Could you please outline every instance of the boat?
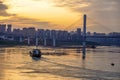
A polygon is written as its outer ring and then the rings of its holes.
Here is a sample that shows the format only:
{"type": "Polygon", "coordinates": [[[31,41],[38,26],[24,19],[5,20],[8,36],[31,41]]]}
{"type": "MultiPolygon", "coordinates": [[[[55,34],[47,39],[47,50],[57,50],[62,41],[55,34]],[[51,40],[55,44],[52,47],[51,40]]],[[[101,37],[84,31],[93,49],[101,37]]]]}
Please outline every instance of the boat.
{"type": "Polygon", "coordinates": [[[95,49],[97,47],[94,45],[92,45],[89,47],[95,49]]]}
{"type": "Polygon", "coordinates": [[[29,52],[31,57],[41,58],[41,51],[38,49],[33,49],[33,50],[29,52]]]}

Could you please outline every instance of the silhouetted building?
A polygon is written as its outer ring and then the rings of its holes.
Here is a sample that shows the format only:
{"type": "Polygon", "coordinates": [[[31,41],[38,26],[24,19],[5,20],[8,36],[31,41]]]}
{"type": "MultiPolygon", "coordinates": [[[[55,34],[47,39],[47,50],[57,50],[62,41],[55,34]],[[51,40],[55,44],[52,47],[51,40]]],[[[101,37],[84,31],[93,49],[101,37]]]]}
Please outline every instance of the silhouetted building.
{"type": "Polygon", "coordinates": [[[50,39],[50,35],[51,31],[47,29],[46,31],[45,29],[45,37],[50,39]]]}
{"type": "Polygon", "coordinates": [[[31,28],[23,28],[22,31],[22,35],[25,37],[29,37],[27,36],[31,37],[35,37],[36,35],[36,31],[34,27],[29,27],[31,28]]]}
{"type": "MultiPolygon", "coordinates": [[[[67,43],[67,44],[71,43],[69,44],[73,43],[77,44],[83,41],[83,31],[82,33],[81,28],[77,28],[77,30],[75,31],[67,32],[69,31],[59,30],[51,30],[47,29],[47,30],[42,29],[38,29],[36,32],[36,29],[33,27],[27,28],[23,28],[22,30],[18,28],[19,29],[13,29],[13,32],[12,29],[12,25],[10,24],[7,25],[7,30],[6,28],[6,24],[0,24],[0,37],[3,39],[7,39],[11,40],[9,39],[13,40],[14,37],[14,40],[19,41],[20,39],[20,37],[22,37],[24,42],[25,41],[28,39],[28,35],[30,38],[30,42],[31,40],[34,44],[36,35],[37,33],[37,36],[41,43],[44,44],[44,42],[45,38],[48,43],[54,43],[52,42],[55,38],[56,42],[57,43],[59,44],[64,43],[62,44],[67,43]],[[7,33],[12,33],[10,34],[5,34],[7,33]]],[[[120,45],[120,33],[118,32],[112,32],[106,35],[105,33],[101,33],[93,32],[95,33],[87,32],[86,36],[86,40],[89,44],[89,42],[91,43],[95,43],[96,45],[96,43],[100,45],[120,45]]]]}
{"type": "Polygon", "coordinates": [[[45,33],[44,29],[39,29],[37,30],[38,36],[40,39],[43,39],[45,35],[45,33]]]}
{"type": "Polygon", "coordinates": [[[107,35],[111,36],[119,36],[120,38],[120,32],[112,32],[107,35]]]}
{"type": "Polygon", "coordinates": [[[0,24],[0,31],[1,33],[5,33],[6,31],[6,24],[0,24]]]}
{"type": "Polygon", "coordinates": [[[107,34],[103,33],[99,33],[95,32],[94,31],[93,36],[105,36],[107,34]]]}
{"type": "Polygon", "coordinates": [[[12,26],[13,25],[9,24],[7,26],[7,33],[11,33],[12,31],[12,26]]]}
{"type": "Polygon", "coordinates": [[[55,30],[51,30],[50,38],[51,37],[52,38],[56,38],[57,34],[57,31],[55,30]]]}
{"type": "Polygon", "coordinates": [[[26,35],[33,37],[37,36],[36,35],[36,31],[34,27],[30,27],[29,29],[28,27],[28,34],[26,35]]]}
{"type": "Polygon", "coordinates": [[[16,36],[21,36],[21,30],[19,29],[13,29],[13,34],[16,36]]]}
{"type": "Polygon", "coordinates": [[[81,28],[77,28],[76,35],[76,39],[80,40],[81,34],[81,28]]]}
{"type": "Polygon", "coordinates": [[[86,36],[87,34],[87,36],[91,36],[91,32],[87,32],[86,36]]]}

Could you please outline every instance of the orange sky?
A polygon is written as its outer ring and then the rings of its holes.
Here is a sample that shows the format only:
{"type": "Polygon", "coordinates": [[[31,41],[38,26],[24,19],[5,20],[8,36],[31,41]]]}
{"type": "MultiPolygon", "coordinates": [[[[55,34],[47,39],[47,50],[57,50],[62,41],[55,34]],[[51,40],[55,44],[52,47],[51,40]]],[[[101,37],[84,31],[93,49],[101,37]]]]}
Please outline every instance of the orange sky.
{"type": "Polygon", "coordinates": [[[113,31],[115,31],[120,30],[119,26],[118,22],[119,23],[118,19],[119,17],[117,13],[118,13],[118,10],[114,10],[117,9],[119,4],[117,4],[117,1],[110,0],[110,2],[106,2],[109,0],[97,1],[96,3],[96,0],[89,1],[81,0],[43,0],[1,0],[0,3],[0,23],[9,23],[13,24],[14,27],[29,27],[33,26],[38,28],[53,29],[66,29],[70,30],[74,29],[78,27],[82,27],[82,17],[84,14],[84,13],[88,15],[88,19],[87,23],[89,31],[90,30],[94,30],[98,31],[100,30],[104,32],[105,31],[101,26],[105,27],[107,30],[109,27],[109,30],[113,29],[113,31]],[[70,28],[68,27],[69,25],[70,27],[70,28]],[[108,23],[110,24],[105,24],[108,23]],[[115,29],[112,28],[114,27],[115,29]],[[93,22],[92,20],[93,18],[93,22]]]}

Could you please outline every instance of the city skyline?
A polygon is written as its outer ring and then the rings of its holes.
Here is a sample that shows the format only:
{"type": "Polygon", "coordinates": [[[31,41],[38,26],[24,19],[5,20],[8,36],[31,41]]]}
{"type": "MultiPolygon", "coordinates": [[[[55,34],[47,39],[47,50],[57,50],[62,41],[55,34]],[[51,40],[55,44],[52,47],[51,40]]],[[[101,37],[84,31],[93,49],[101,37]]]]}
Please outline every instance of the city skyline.
{"type": "MultiPolygon", "coordinates": [[[[76,45],[81,45],[81,42],[85,40],[83,40],[84,33],[82,29],[81,28],[77,28],[74,32],[74,29],[73,31],[57,30],[41,29],[35,29],[35,27],[24,28],[20,29],[19,28],[15,29],[12,30],[12,25],[10,24],[0,24],[0,40],[2,41],[6,41],[6,40],[10,41],[23,43],[26,44],[26,40],[31,41],[33,45],[34,43],[35,45],[35,41],[38,37],[39,42],[41,42],[40,44],[45,46],[46,45],[46,41],[49,46],[62,45],[68,44],[69,45],[75,44],[76,45]],[[57,40],[57,44],[56,42],[57,40]]],[[[107,34],[105,33],[101,33],[93,32],[95,33],[87,32],[86,35],[86,42],[89,42],[87,43],[94,45],[92,44],[101,45],[120,45],[120,33],[118,32],[112,32],[107,34]]],[[[29,44],[31,42],[28,42],[28,46],[29,44]]]]}
{"type": "MultiPolygon", "coordinates": [[[[55,31],[55,32],[59,32],[60,31],[60,32],[67,32],[67,33],[71,33],[71,34],[80,33],[80,35],[83,34],[83,29],[82,28],[77,28],[74,30],[69,31],[69,30],[61,30],[61,29],[58,29],[56,30],[56,29],[43,29],[43,28],[36,28],[36,27],[23,27],[23,28],[13,28],[12,24],[0,24],[0,33],[15,34],[17,35],[16,33],[19,33],[20,32],[20,33],[27,32],[27,31],[30,32],[31,35],[31,32],[34,32],[35,33],[35,32],[39,32],[40,31],[40,32],[42,31],[43,32],[45,31],[46,32],[46,31],[52,32],[52,31],[54,32],[55,31]],[[26,30],[24,31],[24,30],[26,30]],[[32,31],[31,30],[32,30],[32,31]],[[31,31],[31,32],[30,31],[31,31]],[[15,33],[14,33],[15,32],[15,33]]],[[[110,32],[110,33],[103,33],[103,32],[90,32],[90,31],[87,31],[86,34],[90,36],[90,35],[105,36],[105,35],[109,35],[110,36],[110,35],[113,35],[113,36],[120,36],[120,32],[110,32]]]]}
{"type": "Polygon", "coordinates": [[[82,28],[83,19],[83,15],[84,13],[88,15],[87,22],[87,31],[95,32],[106,32],[104,33],[113,32],[119,32],[120,30],[119,17],[120,19],[119,12],[119,0],[101,0],[103,1],[94,0],[90,1],[86,0],[87,1],[79,0],[70,0],[72,1],[66,0],[26,0],[25,1],[19,0],[1,0],[0,3],[0,23],[3,23],[12,24],[14,28],[32,27],[46,29],[57,29],[66,30],[71,31],[69,30],[74,30],[77,28],[82,28]],[[77,24],[72,25],[70,25],[74,23],[76,23],[77,24]],[[77,23],[76,22],[77,20],[77,23]]]}

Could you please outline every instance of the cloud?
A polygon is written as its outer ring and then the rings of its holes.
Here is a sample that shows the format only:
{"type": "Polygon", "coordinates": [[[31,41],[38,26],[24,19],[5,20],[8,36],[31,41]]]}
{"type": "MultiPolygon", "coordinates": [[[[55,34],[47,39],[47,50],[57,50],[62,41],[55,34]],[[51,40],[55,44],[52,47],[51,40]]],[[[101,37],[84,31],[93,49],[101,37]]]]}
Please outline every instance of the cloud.
{"type": "Polygon", "coordinates": [[[112,10],[116,10],[116,8],[119,9],[119,7],[118,7],[120,3],[120,0],[101,0],[103,1],[99,0],[52,0],[50,1],[55,1],[53,2],[57,4],[54,6],[61,7],[66,7],[70,9],[74,10],[78,12],[85,11],[83,10],[87,11],[89,8],[90,12],[91,10],[94,11],[99,11],[103,10],[101,11],[105,10],[109,11],[112,10]]]}
{"type": "Polygon", "coordinates": [[[73,11],[71,12],[76,12],[81,14],[81,13],[85,14],[84,13],[88,15],[88,22],[92,23],[90,24],[90,28],[88,29],[92,30],[97,31],[99,32],[103,30],[103,32],[106,31],[110,30],[113,31],[118,31],[119,33],[120,29],[120,17],[119,12],[120,14],[120,9],[119,4],[120,6],[120,0],[51,0],[54,1],[56,7],[60,7],[67,8],[67,9],[73,11]],[[102,26],[103,24],[103,28],[102,26]],[[95,23],[96,22],[98,23],[95,23]]]}
{"type": "Polygon", "coordinates": [[[11,24],[12,24],[14,28],[18,27],[16,28],[20,27],[18,28],[29,27],[33,27],[45,29],[54,29],[54,25],[55,27],[56,25],[46,21],[41,21],[34,19],[21,17],[19,16],[13,16],[7,19],[1,20],[0,23],[11,24]]]}
{"type": "Polygon", "coordinates": [[[6,11],[9,7],[5,4],[4,5],[3,1],[0,1],[0,16],[11,16],[16,14],[10,14],[6,11]]]}
{"type": "Polygon", "coordinates": [[[0,1],[0,16],[5,17],[7,18],[0,20],[0,23],[3,24],[3,23],[8,24],[12,24],[14,28],[18,28],[29,27],[33,27],[47,29],[55,29],[57,28],[55,27],[59,25],[52,23],[48,21],[43,21],[39,20],[26,17],[19,16],[16,14],[11,14],[7,12],[7,9],[9,9],[9,6],[5,4],[4,5],[4,0],[2,1],[0,1]]]}

